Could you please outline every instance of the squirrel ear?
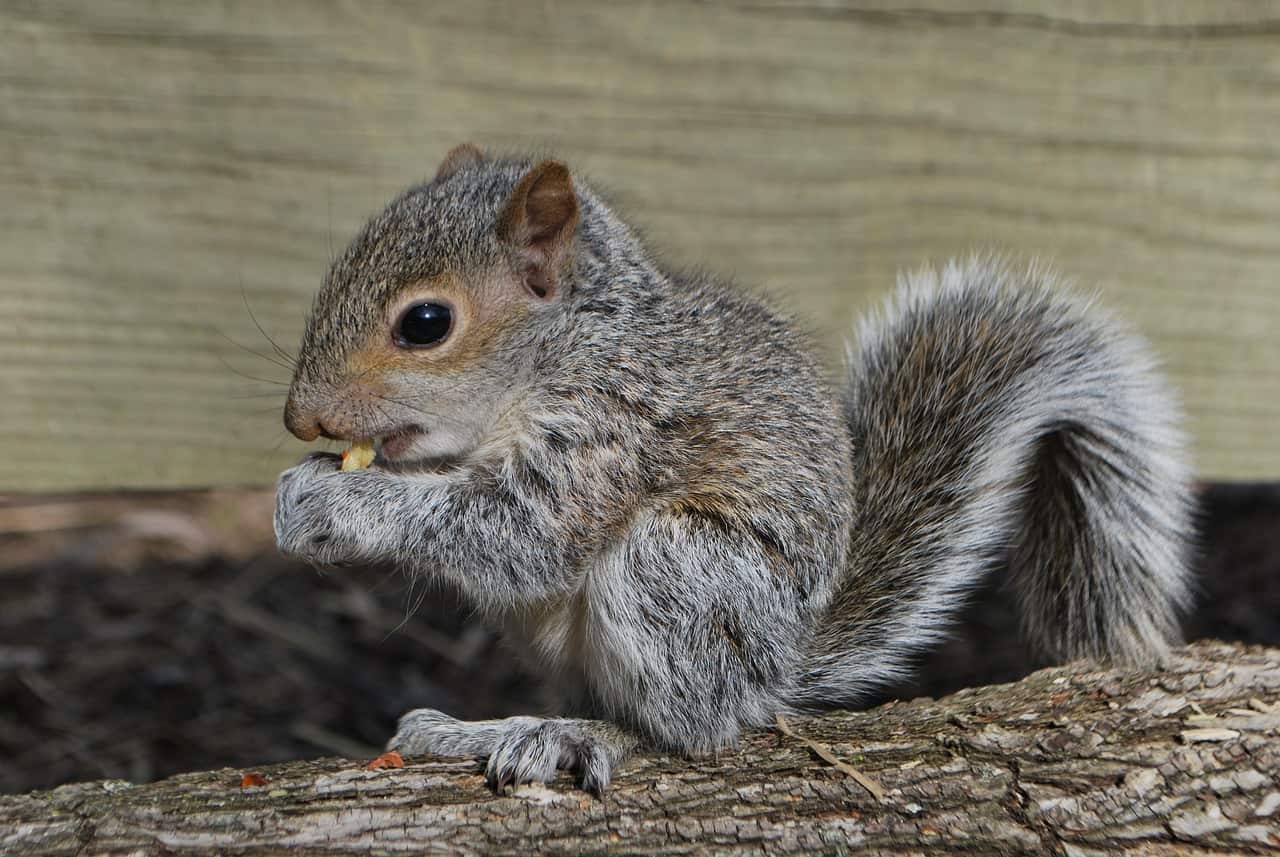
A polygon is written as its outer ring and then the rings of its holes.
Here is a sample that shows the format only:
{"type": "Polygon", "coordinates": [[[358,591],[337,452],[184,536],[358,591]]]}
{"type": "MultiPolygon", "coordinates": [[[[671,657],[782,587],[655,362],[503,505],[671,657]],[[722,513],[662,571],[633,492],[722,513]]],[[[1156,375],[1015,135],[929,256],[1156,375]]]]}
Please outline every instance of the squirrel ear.
{"type": "Polygon", "coordinates": [[[468,142],[456,146],[449,151],[440,165],[435,176],[435,180],[440,180],[449,177],[464,167],[476,165],[483,162],[485,158],[483,151],[475,145],[468,142]]]}
{"type": "Polygon", "coordinates": [[[561,162],[548,160],[537,165],[522,178],[506,204],[498,223],[498,234],[501,239],[514,245],[521,275],[526,288],[537,297],[547,299],[555,294],[559,277],[568,258],[577,221],[578,206],[569,171],[561,162]]]}

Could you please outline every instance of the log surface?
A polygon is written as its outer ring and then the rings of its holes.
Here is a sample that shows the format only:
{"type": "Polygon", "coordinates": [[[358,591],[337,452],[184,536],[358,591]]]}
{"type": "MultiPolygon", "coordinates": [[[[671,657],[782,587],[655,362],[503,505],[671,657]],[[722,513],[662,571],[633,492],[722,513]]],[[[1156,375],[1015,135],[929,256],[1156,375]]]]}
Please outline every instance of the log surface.
{"type": "Polygon", "coordinates": [[[937,701],[926,699],[790,721],[798,734],[822,742],[886,790],[883,802],[792,738],[771,731],[749,734],[736,752],[701,761],[646,756],[626,764],[603,802],[575,790],[567,779],[498,797],[487,791],[476,762],[413,760],[403,769],[370,771],[359,761],[333,759],[257,769],[267,785],[241,788],[242,769],[194,773],[146,785],[110,781],[67,786],[48,792],[0,798],[0,852],[71,855],[207,851],[228,854],[418,852],[447,854],[512,853],[641,855],[698,853],[710,844],[732,853],[924,854],[1186,855],[1274,853],[1280,846],[1280,650],[1205,642],[1180,650],[1164,672],[1101,671],[1081,663],[1038,672],[1015,684],[967,690],[937,701]]]}
{"type": "Polygon", "coordinates": [[[772,293],[810,327],[833,364],[853,318],[886,296],[898,271],[983,247],[1050,258],[1152,338],[1185,397],[1203,478],[1280,478],[1280,335],[1280,2],[1195,0],[1180,3],[1036,0],[768,2],[349,3],[338,0],[177,4],[148,0],[22,0],[0,4],[0,409],[0,436],[21,454],[7,455],[0,491],[266,485],[302,451],[280,426],[284,369],[249,315],[290,350],[329,258],[393,193],[431,174],[448,147],[468,138],[496,150],[545,146],[599,180],[675,266],[703,266],[772,293]]]}

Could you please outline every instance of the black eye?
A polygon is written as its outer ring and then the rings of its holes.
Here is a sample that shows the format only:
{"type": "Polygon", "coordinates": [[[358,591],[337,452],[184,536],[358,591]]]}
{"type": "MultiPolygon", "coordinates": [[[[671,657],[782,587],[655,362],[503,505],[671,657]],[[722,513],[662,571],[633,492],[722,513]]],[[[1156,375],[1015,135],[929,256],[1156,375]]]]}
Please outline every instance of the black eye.
{"type": "Polygon", "coordinates": [[[408,346],[424,346],[436,344],[444,339],[451,330],[452,312],[448,306],[436,303],[424,303],[410,307],[402,316],[396,332],[396,337],[400,344],[408,346]]]}

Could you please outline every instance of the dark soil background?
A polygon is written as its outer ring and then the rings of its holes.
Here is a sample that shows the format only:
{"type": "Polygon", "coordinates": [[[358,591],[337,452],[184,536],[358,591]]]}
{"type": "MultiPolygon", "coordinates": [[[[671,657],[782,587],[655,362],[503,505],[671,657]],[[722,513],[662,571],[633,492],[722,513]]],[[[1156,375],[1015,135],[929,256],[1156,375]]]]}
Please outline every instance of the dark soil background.
{"type": "MultiPolygon", "coordinates": [[[[185,770],[238,766],[323,755],[374,756],[404,710],[428,705],[467,718],[545,711],[547,703],[537,684],[451,594],[409,585],[400,575],[376,568],[325,574],[277,558],[269,536],[271,496],[263,492],[58,498],[0,498],[0,791],[17,792],[79,780],[118,777],[142,782],[185,770]]],[[[1186,622],[1187,635],[1280,645],[1280,486],[1213,485],[1203,490],[1199,606],[1186,622]]],[[[890,697],[937,695],[969,685],[1014,679],[1036,667],[1019,640],[1013,604],[997,581],[969,606],[952,640],[923,661],[917,682],[890,690],[890,697]]]]}

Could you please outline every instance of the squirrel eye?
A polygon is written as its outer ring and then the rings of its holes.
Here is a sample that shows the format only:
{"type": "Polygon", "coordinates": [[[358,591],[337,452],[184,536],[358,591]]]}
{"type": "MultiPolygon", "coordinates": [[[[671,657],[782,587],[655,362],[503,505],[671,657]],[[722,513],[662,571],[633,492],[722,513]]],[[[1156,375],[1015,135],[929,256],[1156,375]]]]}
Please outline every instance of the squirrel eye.
{"type": "Polygon", "coordinates": [[[448,306],[437,303],[424,303],[412,306],[402,315],[395,333],[397,341],[404,346],[417,347],[437,344],[445,338],[450,331],[452,323],[452,311],[448,306]]]}

